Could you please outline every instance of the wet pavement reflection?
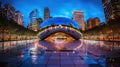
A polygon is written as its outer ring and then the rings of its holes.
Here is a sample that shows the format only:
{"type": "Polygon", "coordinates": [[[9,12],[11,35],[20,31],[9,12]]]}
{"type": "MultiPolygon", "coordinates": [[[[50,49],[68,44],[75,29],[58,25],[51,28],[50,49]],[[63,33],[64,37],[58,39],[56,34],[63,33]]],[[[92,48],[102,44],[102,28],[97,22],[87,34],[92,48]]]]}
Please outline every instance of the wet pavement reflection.
{"type": "MultiPolygon", "coordinates": [[[[1,50],[0,61],[0,65],[2,65],[4,67],[119,67],[120,63],[120,42],[115,42],[101,41],[83,40],[76,40],[72,42],[65,44],[63,49],[59,50],[56,49],[55,44],[45,41],[41,40],[43,41],[35,40],[37,41],[32,41],[28,42],[24,41],[18,44],[14,44],[14,48],[13,46],[9,47],[8,46],[9,50],[8,51],[6,47],[5,49],[4,47],[4,52],[7,53],[6,51],[7,51],[11,52],[6,55],[1,55],[3,54],[2,50],[1,50]]],[[[1,49],[2,49],[3,48],[1,45],[1,49]]]]}

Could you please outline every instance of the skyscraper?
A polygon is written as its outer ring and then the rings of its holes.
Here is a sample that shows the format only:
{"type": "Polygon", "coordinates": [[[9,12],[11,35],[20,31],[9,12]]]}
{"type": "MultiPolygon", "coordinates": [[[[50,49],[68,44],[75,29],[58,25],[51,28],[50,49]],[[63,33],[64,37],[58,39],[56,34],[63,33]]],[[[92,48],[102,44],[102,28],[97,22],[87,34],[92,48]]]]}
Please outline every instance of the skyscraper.
{"type": "Polygon", "coordinates": [[[104,10],[106,21],[107,23],[111,21],[111,20],[115,20],[120,18],[120,0],[102,0],[104,10]]]}
{"type": "Polygon", "coordinates": [[[34,22],[38,17],[38,10],[36,9],[32,11],[29,16],[29,24],[34,22]]]}
{"type": "Polygon", "coordinates": [[[12,5],[8,4],[5,4],[3,11],[4,10],[3,12],[5,16],[6,16],[8,20],[13,19],[14,21],[15,17],[15,9],[12,5]]]}
{"type": "Polygon", "coordinates": [[[84,32],[85,28],[84,19],[83,12],[81,11],[74,11],[73,16],[73,20],[74,20],[79,23],[79,24],[84,32]]]}
{"type": "Polygon", "coordinates": [[[18,11],[16,11],[15,16],[15,20],[19,25],[24,26],[23,21],[23,15],[18,11]]]}
{"type": "Polygon", "coordinates": [[[91,18],[90,17],[87,21],[86,27],[88,28],[86,29],[91,29],[92,27],[93,19],[91,18]]]}
{"type": "Polygon", "coordinates": [[[39,27],[39,25],[44,21],[40,18],[37,18],[34,22],[28,25],[28,29],[32,30],[36,32],[38,31],[39,27]]]}
{"type": "Polygon", "coordinates": [[[29,16],[29,20],[28,29],[35,31],[37,31],[36,27],[37,29],[37,22],[38,14],[38,10],[36,9],[32,11],[29,16]]]}
{"type": "Polygon", "coordinates": [[[87,21],[86,27],[87,29],[91,29],[95,27],[100,26],[100,19],[97,17],[93,18],[89,18],[87,21]]]}
{"type": "Polygon", "coordinates": [[[95,24],[95,26],[93,27],[100,26],[100,19],[97,17],[96,16],[93,20],[93,21],[95,24]]]}
{"type": "Polygon", "coordinates": [[[44,21],[50,18],[50,12],[49,8],[44,8],[44,21]]]}

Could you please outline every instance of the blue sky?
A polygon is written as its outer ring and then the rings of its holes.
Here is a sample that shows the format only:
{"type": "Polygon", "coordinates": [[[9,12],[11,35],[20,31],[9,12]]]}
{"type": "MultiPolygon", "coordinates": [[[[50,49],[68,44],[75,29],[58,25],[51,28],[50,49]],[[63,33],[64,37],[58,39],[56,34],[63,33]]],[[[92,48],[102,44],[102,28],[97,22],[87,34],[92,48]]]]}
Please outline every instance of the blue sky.
{"type": "Polygon", "coordinates": [[[4,3],[8,3],[12,4],[15,8],[17,10],[21,12],[24,16],[23,21],[24,19],[25,24],[24,22],[25,28],[28,24],[28,18],[31,11],[35,9],[38,9],[39,13],[39,17],[43,18],[43,16],[44,8],[47,7],[50,9],[50,13],[52,14],[49,14],[53,17],[65,17],[72,18],[73,14],[72,14],[74,10],[80,10],[84,11],[84,19],[85,21],[89,18],[99,17],[101,21],[101,22],[105,22],[105,20],[102,4],[102,0],[0,0],[1,1],[4,3]]]}

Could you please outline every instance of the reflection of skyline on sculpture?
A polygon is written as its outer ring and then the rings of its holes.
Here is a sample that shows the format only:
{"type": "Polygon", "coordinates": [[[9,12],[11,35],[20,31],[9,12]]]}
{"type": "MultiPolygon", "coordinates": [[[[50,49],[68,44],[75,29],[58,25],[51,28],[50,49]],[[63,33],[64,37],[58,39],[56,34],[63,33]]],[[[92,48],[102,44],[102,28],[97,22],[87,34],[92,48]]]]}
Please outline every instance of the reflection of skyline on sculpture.
{"type": "Polygon", "coordinates": [[[105,21],[104,16],[102,5],[101,0],[94,0],[96,1],[92,0],[89,1],[87,0],[82,1],[84,0],[74,0],[76,1],[70,0],[69,1],[65,0],[64,1],[56,0],[52,1],[54,0],[46,1],[47,0],[42,1],[44,0],[39,1],[41,0],[37,1],[39,0],[35,1],[29,1],[28,3],[28,0],[23,0],[25,1],[21,0],[16,0],[18,1],[12,0],[7,1],[10,2],[16,9],[17,10],[21,11],[24,16],[25,25],[29,24],[28,23],[28,21],[29,13],[33,10],[37,8],[39,12],[39,16],[43,18],[43,14],[44,10],[45,7],[49,7],[50,8],[51,16],[55,17],[58,16],[62,16],[70,18],[72,18],[72,12],[75,10],[80,10],[84,11],[85,22],[88,18],[93,17],[98,17],[102,20],[100,21],[103,22],[105,21]]]}
{"type": "Polygon", "coordinates": [[[48,26],[55,25],[59,25],[57,26],[61,25],[72,26],[78,29],[81,28],[79,24],[80,23],[78,23],[74,20],[68,19],[70,18],[58,17],[54,17],[56,18],[51,18],[51,19],[44,21],[46,22],[40,23],[42,24],[38,27],[40,28],[44,28],[48,26]]]}
{"type": "Polygon", "coordinates": [[[9,1],[9,4],[7,4],[3,7],[1,7],[1,5],[5,4],[0,2],[0,66],[3,67],[34,67],[32,66],[39,67],[70,67],[101,67],[119,67],[120,58],[120,34],[120,18],[120,0],[101,0],[103,5],[104,11],[100,11],[101,15],[97,14],[99,13],[99,8],[94,7],[99,7],[97,2],[99,1],[100,4],[100,0],[96,0],[94,1],[92,0],[62,0],[62,5],[60,0],[55,0],[53,4],[53,0],[49,0],[49,1],[45,0],[41,2],[37,0],[33,1],[33,0],[28,1],[28,2],[21,0],[3,0],[7,2],[9,1]],[[105,14],[106,21],[104,23],[99,16],[103,15],[101,14],[105,14]],[[87,21],[86,20],[86,14],[87,14],[85,10],[87,8],[88,13],[90,11],[87,21]],[[58,10],[55,9],[57,8],[53,8],[54,6],[58,8],[58,10]],[[94,9],[98,9],[97,10],[96,12],[94,12],[94,9]],[[82,6],[83,10],[79,7],[82,6]],[[21,11],[21,10],[25,10],[26,12],[21,11]],[[63,12],[59,12],[60,9],[63,12]],[[81,5],[80,1],[83,3],[81,5]],[[44,4],[45,6],[40,6],[44,4]],[[71,14],[69,12],[73,11],[71,14]],[[94,3],[94,5],[92,4],[90,3],[94,3]],[[27,15],[28,13],[28,17],[27,19],[27,15]],[[87,5],[84,4],[87,3],[87,5]],[[23,5],[20,4],[22,3],[23,5]],[[57,13],[55,12],[58,11],[57,13]],[[52,14],[54,13],[55,15],[52,14]]]}

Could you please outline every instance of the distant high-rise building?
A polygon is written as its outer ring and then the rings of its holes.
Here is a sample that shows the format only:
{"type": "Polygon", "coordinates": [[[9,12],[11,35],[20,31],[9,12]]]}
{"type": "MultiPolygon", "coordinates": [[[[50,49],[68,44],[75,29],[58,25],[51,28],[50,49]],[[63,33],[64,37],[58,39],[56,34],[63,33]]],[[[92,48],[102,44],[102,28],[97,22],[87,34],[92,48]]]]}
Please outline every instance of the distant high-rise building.
{"type": "Polygon", "coordinates": [[[93,19],[91,18],[90,17],[87,21],[86,27],[88,28],[86,29],[91,29],[93,24],[91,23],[93,23],[93,19]]]}
{"type": "Polygon", "coordinates": [[[14,21],[15,17],[15,9],[12,5],[8,4],[5,4],[3,11],[4,10],[3,12],[5,16],[6,16],[8,20],[13,19],[14,21]]]}
{"type": "Polygon", "coordinates": [[[97,17],[96,16],[93,20],[94,24],[95,22],[95,27],[98,26],[100,26],[100,19],[97,17]]]}
{"type": "Polygon", "coordinates": [[[37,21],[38,25],[39,25],[43,22],[42,18],[38,18],[37,21]]]}
{"type": "Polygon", "coordinates": [[[37,21],[28,25],[28,29],[32,30],[37,32],[39,30],[35,27],[37,27],[37,21]]]}
{"type": "Polygon", "coordinates": [[[50,12],[49,8],[44,8],[44,21],[50,18],[50,12]]]}
{"type": "Polygon", "coordinates": [[[111,20],[115,20],[120,18],[120,0],[102,0],[104,10],[106,21],[107,23],[111,21],[111,20]]]}
{"type": "Polygon", "coordinates": [[[28,29],[32,30],[36,32],[38,31],[39,27],[39,25],[44,21],[40,18],[37,19],[32,23],[28,25],[28,29]]]}
{"type": "Polygon", "coordinates": [[[19,25],[24,26],[23,19],[23,15],[18,11],[16,11],[15,16],[15,20],[19,25]]]}
{"type": "Polygon", "coordinates": [[[91,29],[95,27],[100,26],[100,19],[97,17],[93,18],[89,18],[87,21],[86,27],[87,29],[91,29]]]}
{"type": "Polygon", "coordinates": [[[29,20],[28,29],[35,31],[37,31],[37,29],[36,29],[38,24],[37,23],[38,14],[38,10],[36,9],[32,11],[29,16],[29,20]]]}
{"type": "Polygon", "coordinates": [[[38,17],[38,10],[36,9],[32,11],[29,16],[29,24],[34,22],[34,20],[35,22],[38,17]]]}
{"type": "Polygon", "coordinates": [[[85,26],[83,13],[82,11],[74,11],[73,16],[73,20],[74,20],[79,23],[79,24],[84,32],[85,29],[85,26]]]}

